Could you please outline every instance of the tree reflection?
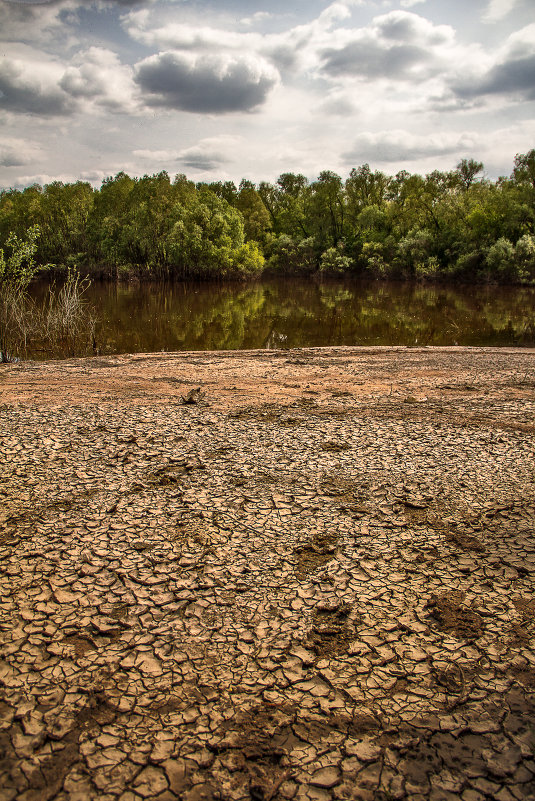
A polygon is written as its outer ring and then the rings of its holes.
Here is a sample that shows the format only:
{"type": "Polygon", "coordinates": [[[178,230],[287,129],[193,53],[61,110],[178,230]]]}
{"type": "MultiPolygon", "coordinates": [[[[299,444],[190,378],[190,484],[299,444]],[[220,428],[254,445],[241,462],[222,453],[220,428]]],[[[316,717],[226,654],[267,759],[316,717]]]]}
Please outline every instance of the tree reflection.
{"type": "MultiPolygon", "coordinates": [[[[220,283],[135,284],[131,285],[96,283],[90,289],[90,299],[101,312],[96,340],[102,353],[267,348],[289,348],[334,345],[535,345],[535,290],[526,288],[473,288],[468,289],[383,282],[360,283],[347,281],[320,283],[308,280],[271,279],[250,284],[220,283]]],[[[45,291],[44,287],[36,287],[36,296],[45,291]]]]}

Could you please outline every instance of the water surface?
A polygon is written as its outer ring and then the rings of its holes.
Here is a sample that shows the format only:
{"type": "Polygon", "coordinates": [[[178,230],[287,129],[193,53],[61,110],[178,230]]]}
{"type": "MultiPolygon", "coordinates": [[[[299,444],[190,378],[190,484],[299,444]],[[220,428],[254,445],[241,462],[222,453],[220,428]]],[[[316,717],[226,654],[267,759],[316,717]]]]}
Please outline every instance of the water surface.
{"type": "MultiPolygon", "coordinates": [[[[507,287],[441,287],[389,282],[355,282],[347,281],[319,283],[309,279],[270,279],[247,284],[226,283],[126,284],[94,282],[85,296],[96,308],[99,319],[96,336],[100,353],[147,352],[185,350],[268,348],[348,345],[436,345],[535,346],[535,289],[507,287]]],[[[40,295],[45,288],[42,284],[35,292],[40,295]]]]}

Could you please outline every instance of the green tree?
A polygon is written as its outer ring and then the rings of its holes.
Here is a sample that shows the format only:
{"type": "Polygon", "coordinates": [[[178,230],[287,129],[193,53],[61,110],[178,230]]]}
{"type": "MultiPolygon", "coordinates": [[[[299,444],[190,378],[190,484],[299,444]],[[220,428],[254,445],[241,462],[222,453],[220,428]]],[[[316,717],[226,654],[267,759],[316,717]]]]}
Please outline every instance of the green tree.
{"type": "Polygon", "coordinates": [[[512,177],[515,182],[520,185],[528,185],[531,189],[535,190],[535,149],[532,149],[525,154],[516,154],[514,161],[514,168],[512,177]]]}
{"type": "Polygon", "coordinates": [[[328,248],[336,248],[338,244],[344,235],[345,207],[345,195],[341,177],[331,171],[322,171],[318,178],[310,187],[310,214],[312,226],[312,231],[319,253],[328,248]]]}
{"type": "Polygon", "coordinates": [[[262,200],[261,196],[250,182],[246,184],[242,181],[238,195],[236,199],[236,207],[242,216],[243,220],[245,237],[246,241],[256,241],[265,247],[269,239],[269,233],[271,229],[271,221],[269,213],[262,200]]]}
{"type": "Polygon", "coordinates": [[[245,241],[243,222],[239,212],[206,188],[202,188],[188,204],[175,207],[176,220],[166,239],[166,247],[174,273],[182,277],[221,278],[235,278],[252,277],[259,274],[263,265],[263,257],[255,243],[245,241]]]}
{"type": "Polygon", "coordinates": [[[121,233],[123,226],[126,222],[130,203],[130,197],[136,182],[123,172],[119,172],[116,176],[107,178],[103,182],[99,192],[95,193],[94,204],[88,219],[88,227],[89,252],[93,261],[103,265],[105,269],[111,267],[115,275],[117,275],[118,266],[124,262],[124,257],[121,240],[121,233]]]}
{"type": "Polygon", "coordinates": [[[484,168],[484,164],[473,159],[462,159],[456,167],[456,175],[462,188],[467,191],[474,182],[477,175],[482,172],[484,168]]]}

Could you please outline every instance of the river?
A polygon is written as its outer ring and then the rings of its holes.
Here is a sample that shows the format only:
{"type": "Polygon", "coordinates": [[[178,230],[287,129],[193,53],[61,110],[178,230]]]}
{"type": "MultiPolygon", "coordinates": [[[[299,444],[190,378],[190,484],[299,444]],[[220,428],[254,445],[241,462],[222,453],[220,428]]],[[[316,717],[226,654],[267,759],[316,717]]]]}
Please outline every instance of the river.
{"type": "MultiPolygon", "coordinates": [[[[247,284],[231,283],[124,283],[94,282],[84,296],[95,308],[98,319],[96,340],[99,353],[115,353],[218,349],[285,348],[343,345],[410,345],[535,346],[535,289],[507,287],[450,287],[387,282],[333,281],[318,283],[310,279],[269,279],[247,284]]],[[[43,284],[35,288],[36,297],[42,296],[46,288],[43,284]]]]}

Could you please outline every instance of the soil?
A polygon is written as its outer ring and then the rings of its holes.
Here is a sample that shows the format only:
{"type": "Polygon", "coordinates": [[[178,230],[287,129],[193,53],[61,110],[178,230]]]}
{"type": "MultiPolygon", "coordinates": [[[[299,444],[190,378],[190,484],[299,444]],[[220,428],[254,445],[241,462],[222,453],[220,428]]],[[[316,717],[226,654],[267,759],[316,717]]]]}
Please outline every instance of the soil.
{"type": "Polygon", "coordinates": [[[0,366],[0,801],[109,801],[352,800],[470,801],[535,799],[535,350],[473,348],[322,348],[273,351],[141,354],[0,366]]]}

